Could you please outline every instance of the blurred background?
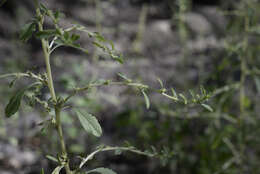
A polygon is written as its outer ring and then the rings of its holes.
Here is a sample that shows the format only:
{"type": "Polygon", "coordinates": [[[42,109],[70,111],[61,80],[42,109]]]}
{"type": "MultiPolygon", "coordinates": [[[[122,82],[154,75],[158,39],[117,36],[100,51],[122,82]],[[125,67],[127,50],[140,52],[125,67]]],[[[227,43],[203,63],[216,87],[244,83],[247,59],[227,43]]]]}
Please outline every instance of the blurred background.
{"type": "MultiPolygon", "coordinates": [[[[63,12],[65,16],[61,21],[62,26],[78,23],[85,26],[91,31],[98,31],[114,43],[116,49],[124,54],[125,63],[121,65],[105,57],[101,51],[93,46],[86,35],[81,34],[80,44],[89,50],[89,55],[70,48],[59,48],[53,55],[51,60],[56,90],[62,97],[75,86],[82,86],[93,80],[104,79],[118,79],[117,72],[125,73],[129,78],[137,80],[156,88],[160,88],[157,78],[162,80],[166,88],[174,87],[175,90],[188,96],[191,88],[198,94],[201,84],[208,92],[213,92],[214,96],[209,103],[215,112],[210,112],[201,107],[176,104],[158,94],[148,93],[151,100],[151,108],[147,111],[142,94],[125,87],[115,86],[98,88],[72,98],[73,104],[98,117],[104,133],[101,138],[96,138],[86,133],[77,120],[76,116],[69,110],[62,115],[67,146],[74,166],[79,163],[78,155],[84,156],[94,150],[97,145],[104,144],[113,146],[127,143],[143,150],[154,147],[159,151],[165,151],[173,156],[166,160],[146,157],[128,153],[117,155],[107,152],[98,155],[88,164],[87,169],[101,166],[110,168],[120,174],[164,174],[168,173],[185,174],[255,174],[260,173],[260,114],[260,75],[259,39],[260,29],[260,4],[258,0],[94,0],[45,0],[46,7],[63,12]],[[244,90],[245,96],[240,99],[244,90]]],[[[19,80],[12,89],[7,86],[13,79],[1,79],[0,92],[0,174],[39,174],[42,167],[49,174],[56,166],[55,162],[48,160],[45,155],[56,156],[58,145],[56,132],[50,124],[44,127],[38,123],[51,117],[39,105],[34,108],[28,107],[25,100],[18,114],[11,118],[5,118],[4,109],[14,91],[28,84],[28,80],[19,80]]],[[[36,73],[44,72],[45,65],[40,42],[36,39],[31,39],[25,44],[18,39],[22,26],[30,20],[34,14],[34,5],[32,0],[9,0],[0,7],[0,74],[29,71],[36,73]]],[[[47,89],[42,89],[44,96],[48,98],[49,94],[47,89]]]]}

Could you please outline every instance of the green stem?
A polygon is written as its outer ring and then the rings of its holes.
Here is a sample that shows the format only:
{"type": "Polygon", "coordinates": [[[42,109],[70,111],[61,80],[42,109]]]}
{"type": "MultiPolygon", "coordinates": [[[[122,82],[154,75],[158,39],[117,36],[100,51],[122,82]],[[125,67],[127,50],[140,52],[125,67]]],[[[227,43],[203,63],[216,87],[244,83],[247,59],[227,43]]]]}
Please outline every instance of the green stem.
{"type": "MultiPolygon", "coordinates": [[[[56,125],[60,143],[62,156],[61,156],[64,163],[65,171],[66,169],[66,174],[72,174],[72,171],[70,170],[68,157],[62,129],[60,114],[62,106],[62,105],[57,102],[57,100],[53,83],[53,81],[50,63],[50,53],[49,46],[48,42],[44,39],[41,39],[42,47],[44,54],[45,61],[47,74],[48,81],[48,85],[51,95],[52,98],[55,103],[55,113],[56,125]]],[[[37,16],[38,16],[40,20],[38,23],[39,31],[43,31],[43,26],[44,18],[41,13],[39,8],[39,4],[37,0],[36,2],[35,0],[37,9],[36,10],[37,16]]]]}
{"type": "Polygon", "coordinates": [[[64,167],[65,165],[66,174],[72,174],[71,169],[70,171],[69,161],[68,157],[65,143],[64,139],[63,134],[61,123],[60,115],[61,111],[61,107],[58,105],[56,105],[55,108],[56,122],[57,130],[59,137],[62,154],[62,157],[65,163],[64,167]]]}

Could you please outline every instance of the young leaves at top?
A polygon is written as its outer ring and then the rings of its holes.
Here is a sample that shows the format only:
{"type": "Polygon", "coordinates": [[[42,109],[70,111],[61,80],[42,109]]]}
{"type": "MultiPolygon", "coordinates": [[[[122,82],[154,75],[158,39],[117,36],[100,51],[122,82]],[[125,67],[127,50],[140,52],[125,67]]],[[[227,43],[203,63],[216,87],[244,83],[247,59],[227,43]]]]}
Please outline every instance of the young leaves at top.
{"type": "Polygon", "coordinates": [[[88,113],[84,114],[79,111],[76,111],[76,113],[80,122],[83,127],[87,132],[92,134],[97,137],[100,137],[102,134],[102,129],[98,121],[95,116],[92,115],[88,113]]]}
{"type": "Polygon", "coordinates": [[[86,172],[86,174],[93,173],[108,174],[116,174],[113,170],[106,168],[100,167],[102,168],[97,168],[86,172]]]}

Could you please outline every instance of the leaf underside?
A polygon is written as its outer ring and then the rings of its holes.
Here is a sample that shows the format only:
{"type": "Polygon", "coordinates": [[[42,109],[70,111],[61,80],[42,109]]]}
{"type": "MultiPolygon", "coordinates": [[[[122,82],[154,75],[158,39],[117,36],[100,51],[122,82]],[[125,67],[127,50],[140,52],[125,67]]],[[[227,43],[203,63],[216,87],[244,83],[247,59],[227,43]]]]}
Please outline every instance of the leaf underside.
{"type": "Polygon", "coordinates": [[[89,133],[93,134],[94,136],[99,137],[102,135],[102,129],[98,121],[95,116],[92,115],[88,113],[84,114],[78,111],[76,111],[78,118],[81,124],[85,130],[89,133]]]}

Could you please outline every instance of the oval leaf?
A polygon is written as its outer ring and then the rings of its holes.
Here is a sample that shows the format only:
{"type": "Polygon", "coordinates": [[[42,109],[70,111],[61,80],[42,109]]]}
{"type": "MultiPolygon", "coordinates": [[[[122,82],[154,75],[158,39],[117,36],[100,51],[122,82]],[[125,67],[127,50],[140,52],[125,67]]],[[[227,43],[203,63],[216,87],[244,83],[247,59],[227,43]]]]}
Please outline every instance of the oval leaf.
{"type": "Polygon", "coordinates": [[[201,104],[205,109],[211,112],[213,112],[213,109],[211,108],[212,107],[206,104],[201,104]]]}
{"type": "Polygon", "coordinates": [[[8,104],[5,109],[5,113],[6,117],[10,117],[15,114],[18,110],[19,109],[22,98],[24,95],[24,91],[25,93],[26,89],[22,89],[18,91],[17,91],[11,98],[8,104]]]}
{"type": "Polygon", "coordinates": [[[25,25],[24,26],[21,30],[19,38],[24,42],[25,42],[30,39],[32,35],[36,28],[36,24],[33,22],[31,23],[29,23],[25,25]]]}
{"type": "Polygon", "coordinates": [[[90,173],[94,173],[95,171],[95,173],[106,174],[115,174],[117,173],[112,170],[107,168],[100,167],[102,168],[97,168],[89,171],[87,172],[86,173],[86,174],[90,173]]]}
{"type": "Polygon", "coordinates": [[[92,115],[88,113],[84,114],[80,113],[82,112],[76,111],[78,118],[80,122],[83,127],[87,132],[92,134],[97,137],[100,137],[102,134],[102,129],[98,121],[95,116],[92,115]]]}
{"type": "Polygon", "coordinates": [[[37,85],[39,85],[39,82],[35,82],[37,83],[34,83],[24,88],[17,91],[11,98],[5,109],[5,113],[6,117],[10,117],[15,114],[18,110],[20,106],[22,98],[23,98],[25,91],[37,85]]]}

